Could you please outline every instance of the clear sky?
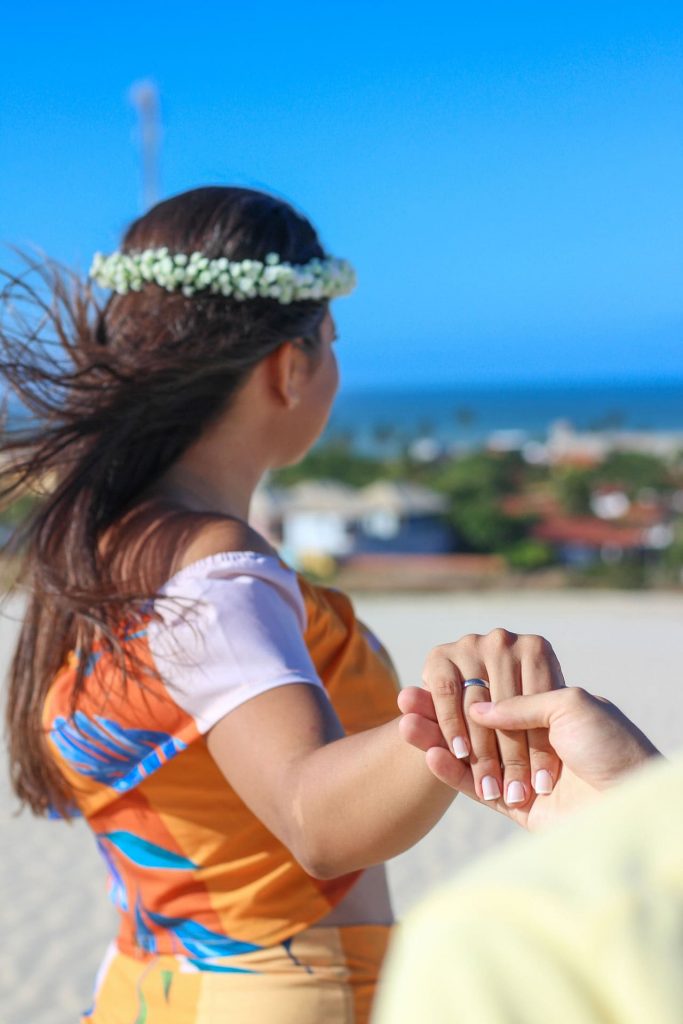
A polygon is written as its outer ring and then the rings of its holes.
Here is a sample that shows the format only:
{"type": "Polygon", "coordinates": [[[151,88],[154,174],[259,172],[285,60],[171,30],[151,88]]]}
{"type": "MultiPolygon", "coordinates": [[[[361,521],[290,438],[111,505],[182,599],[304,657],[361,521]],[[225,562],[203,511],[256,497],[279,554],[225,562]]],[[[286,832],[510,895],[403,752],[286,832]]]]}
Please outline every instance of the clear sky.
{"type": "Polygon", "coordinates": [[[161,196],[208,183],[235,183],[270,189],[290,199],[316,223],[330,252],[353,260],[361,282],[354,296],[335,304],[342,339],[338,349],[347,386],[638,378],[683,379],[683,3],[652,0],[436,3],[371,0],[328,3],[140,1],[111,4],[38,2],[5,5],[0,73],[0,239],[16,245],[36,244],[61,261],[86,269],[93,251],[115,249],[120,231],[141,210],[139,152],[129,86],[148,77],[160,87],[162,110],[161,196]]]}

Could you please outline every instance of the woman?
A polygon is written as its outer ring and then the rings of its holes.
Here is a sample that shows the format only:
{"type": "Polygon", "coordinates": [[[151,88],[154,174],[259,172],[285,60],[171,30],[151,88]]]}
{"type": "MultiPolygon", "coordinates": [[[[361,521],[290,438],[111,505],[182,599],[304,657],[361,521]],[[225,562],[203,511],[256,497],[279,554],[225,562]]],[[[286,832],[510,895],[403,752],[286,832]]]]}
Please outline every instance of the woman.
{"type": "MultiPolygon", "coordinates": [[[[248,523],[250,499],[264,472],[300,459],[323,430],[338,383],[329,300],[350,290],[354,276],[347,263],[326,257],[311,225],[284,203],[260,192],[205,187],[163,202],[130,226],[119,253],[94,261],[93,277],[114,292],[100,311],[84,289],[53,282],[53,299],[27,294],[46,316],[38,329],[4,335],[4,374],[39,422],[4,440],[6,501],[49,475],[51,483],[24,535],[29,607],[12,667],[8,712],[14,790],[37,813],[85,814],[109,870],[111,897],[121,913],[121,929],[101,968],[90,1024],[193,1021],[365,1021],[393,919],[382,862],[416,843],[439,819],[455,794],[431,774],[421,753],[401,740],[396,709],[396,678],[384,650],[358,622],[346,597],[298,578],[248,523]],[[45,320],[55,327],[56,356],[45,338],[45,320]],[[25,341],[39,336],[45,346],[31,357],[25,341]]],[[[559,765],[542,731],[528,739],[467,728],[460,709],[457,648],[444,647],[429,657],[424,681],[441,704],[444,732],[459,758],[469,756],[477,796],[520,806],[551,787],[559,765]]],[[[488,681],[493,697],[562,686],[560,670],[548,646],[500,632],[470,642],[467,681],[475,689],[488,681]]]]}

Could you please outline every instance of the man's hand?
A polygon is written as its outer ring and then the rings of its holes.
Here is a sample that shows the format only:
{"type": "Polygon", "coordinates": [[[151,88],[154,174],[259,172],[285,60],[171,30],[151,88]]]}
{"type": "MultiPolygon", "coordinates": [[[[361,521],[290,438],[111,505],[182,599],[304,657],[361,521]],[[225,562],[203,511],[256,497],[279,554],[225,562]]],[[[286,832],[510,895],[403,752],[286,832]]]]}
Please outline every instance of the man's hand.
{"type": "MultiPolygon", "coordinates": [[[[482,701],[473,704],[465,711],[468,722],[483,730],[502,730],[513,735],[541,729],[560,763],[551,793],[534,793],[528,803],[522,806],[508,806],[501,798],[487,803],[530,830],[536,830],[553,823],[589,800],[601,791],[619,781],[623,775],[659,753],[645,735],[614,705],[579,688],[564,688],[559,690],[505,699],[497,703],[482,701]]],[[[427,765],[438,779],[476,800],[481,800],[470,766],[452,755],[441,731],[431,695],[423,689],[410,687],[399,694],[399,707],[403,713],[400,729],[404,740],[426,752],[427,765]]]]}

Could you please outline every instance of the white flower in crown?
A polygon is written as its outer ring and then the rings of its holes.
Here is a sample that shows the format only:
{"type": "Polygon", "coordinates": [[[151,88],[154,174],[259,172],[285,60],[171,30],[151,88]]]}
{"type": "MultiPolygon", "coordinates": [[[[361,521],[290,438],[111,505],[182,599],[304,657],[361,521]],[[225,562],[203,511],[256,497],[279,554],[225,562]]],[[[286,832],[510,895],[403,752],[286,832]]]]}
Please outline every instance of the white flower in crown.
{"type": "Polygon", "coordinates": [[[169,292],[179,292],[189,298],[202,291],[229,296],[238,301],[259,297],[273,299],[283,304],[304,300],[319,301],[349,294],[355,286],[357,276],[348,261],[335,258],[314,258],[305,264],[295,265],[281,260],[277,253],[267,253],[265,260],[249,259],[231,261],[225,257],[210,259],[200,252],[171,254],[166,246],[137,252],[116,252],[108,256],[98,253],[94,256],[89,276],[100,285],[122,294],[141,290],[147,284],[153,283],[169,292]]]}

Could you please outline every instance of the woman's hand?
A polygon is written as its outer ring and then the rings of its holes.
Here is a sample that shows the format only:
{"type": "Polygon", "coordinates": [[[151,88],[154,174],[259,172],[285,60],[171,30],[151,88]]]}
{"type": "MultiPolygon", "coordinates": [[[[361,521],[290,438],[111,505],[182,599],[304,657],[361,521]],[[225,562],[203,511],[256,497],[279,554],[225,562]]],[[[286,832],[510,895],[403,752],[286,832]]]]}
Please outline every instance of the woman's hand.
{"type": "Polygon", "coordinates": [[[509,806],[523,807],[527,805],[535,792],[549,792],[559,772],[559,761],[548,740],[547,731],[537,728],[522,731],[496,726],[496,731],[487,728],[469,712],[481,702],[498,701],[520,694],[536,694],[561,688],[565,685],[559,663],[550,644],[540,636],[515,634],[502,629],[496,629],[484,636],[471,634],[454,643],[442,645],[431,651],[424,666],[422,681],[431,698],[428,705],[430,713],[440,728],[443,739],[429,745],[436,746],[444,745],[460,760],[468,757],[476,798],[492,802],[502,797],[509,806]],[[468,678],[488,682],[489,688],[480,685],[462,686],[468,678]]]}
{"type": "MultiPolygon", "coordinates": [[[[551,746],[561,763],[552,793],[546,795],[533,794],[529,805],[510,807],[502,800],[490,801],[493,807],[530,830],[537,830],[555,822],[619,780],[627,772],[639,766],[659,752],[645,735],[614,705],[579,688],[565,688],[560,690],[506,699],[499,703],[481,702],[472,705],[466,713],[469,721],[493,735],[493,729],[521,735],[528,731],[544,730],[551,746]]],[[[456,759],[448,750],[439,725],[431,695],[424,690],[414,687],[403,690],[399,696],[399,706],[404,715],[400,725],[401,734],[406,741],[425,751],[428,767],[438,779],[475,799],[479,799],[472,773],[465,762],[456,759]]]]}

